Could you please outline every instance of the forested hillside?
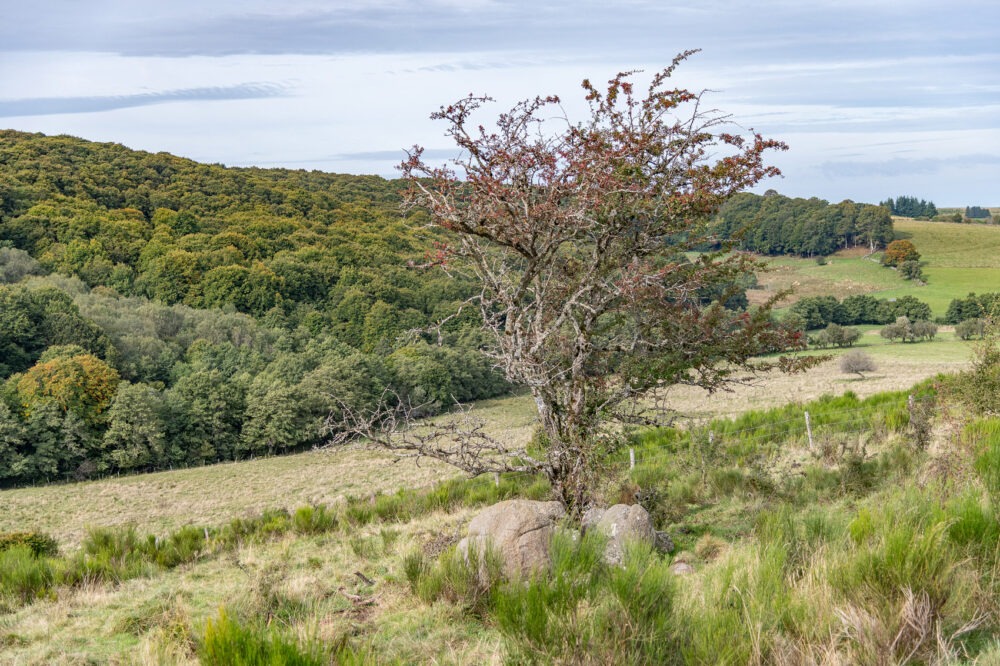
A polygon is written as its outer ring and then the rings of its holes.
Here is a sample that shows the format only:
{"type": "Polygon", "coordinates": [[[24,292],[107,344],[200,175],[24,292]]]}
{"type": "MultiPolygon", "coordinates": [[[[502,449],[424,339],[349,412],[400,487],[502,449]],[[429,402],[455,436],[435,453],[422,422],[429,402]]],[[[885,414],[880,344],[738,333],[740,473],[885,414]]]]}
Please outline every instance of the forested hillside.
{"type": "Polygon", "coordinates": [[[846,201],[832,205],[821,199],[790,198],[771,192],[762,196],[749,193],[740,193],[731,198],[716,216],[716,231],[721,239],[735,239],[739,249],[770,255],[826,256],[840,249],[859,246],[867,247],[871,251],[885,247],[894,237],[892,221],[889,211],[885,207],[846,201]]]}
{"type": "MultiPolygon", "coordinates": [[[[428,230],[419,211],[405,221],[399,208],[401,183],[380,178],[277,169],[231,168],[71,138],[0,130],[0,485],[12,485],[205,463],[306,448],[324,442],[326,418],[341,400],[356,407],[371,406],[387,390],[432,412],[459,402],[494,396],[510,389],[480,351],[482,341],[475,308],[458,309],[472,292],[472,282],[417,267],[443,238],[428,230]]],[[[741,248],[768,254],[825,254],[853,245],[880,246],[892,239],[892,223],[884,207],[739,194],[716,217],[720,237],[737,239],[741,248]]],[[[747,299],[740,289],[725,294],[727,307],[744,308],[747,299]]],[[[705,303],[722,295],[706,292],[705,303]]]]}
{"type": "Polygon", "coordinates": [[[377,400],[387,388],[433,412],[454,402],[498,395],[508,387],[480,352],[474,317],[468,309],[433,336],[419,331],[455,312],[471,291],[468,282],[408,266],[424,257],[437,239],[421,232],[420,218],[403,223],[396,183],[379,178],[284,170],[232,169],[76,139],[0,131],[0,472],[3,485],[195,464],[303,448],[322,442],[324,419],[339,399],[359,407],[377,400]]]}

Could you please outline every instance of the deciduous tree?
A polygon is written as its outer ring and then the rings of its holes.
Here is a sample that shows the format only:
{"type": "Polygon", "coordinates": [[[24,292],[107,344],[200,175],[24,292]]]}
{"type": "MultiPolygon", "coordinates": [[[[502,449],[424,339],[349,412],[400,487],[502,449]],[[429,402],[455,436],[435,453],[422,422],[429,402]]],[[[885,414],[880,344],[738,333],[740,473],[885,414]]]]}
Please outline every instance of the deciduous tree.
{"type": "Polygon", "coordinates": [[[882,264],[889,266],[898,266],[904,262],[913,261],[918,261],[921,256],[912,242],[904,239],[892,241],[887,247],[883,255],[882,264]]]}
{"type": "Polygon", "coordinates": [[[448,426],[438,431],[454,444],[434,442],[410,429],[395,439],[377,426],[399,424],[399,411],[355,420],[355,425],[384,444],[406,453],[441,457],[473,473],[521,469],[544,472],[561,500],[577,510],[587,501],[595,463],[619,431],[611,423],[655,423],[658,415],[647,407],[673,384],[692,384],[714,392],[754,372],[798,367],[809,361],[761,359],[760,354],[803,345],[801,334],[771,326],[769,306],[741,312],[724,309],[728,289],[711,306],[700,303],[700,296],[719,286],[732,285],[759,265],[743,253],[685,254],[712,242],[707,220],[731,195],[779,172],[764,162],[766,153],[786,146],[761,136],[732,134],[726,117],[704,108],[701,94],[671,86],[671,76],[688,52],[652,78],[645,96],[637,95],[633,73],[619,73],[603,89],[583,81],[590,116],[576,124],[561,116],[557,97],[539,97],[521,102],[497,118],[495,128],[487,129],[475,119],[491,98],[471,95],[434,113],[461,151],[452,168],[428,165],[422,149],[415,146],[401,170],[411,185],[409,205],[429,210],[434,223],[452,232],[454,239],[427,262],[475,276],[482,290],[474,297],[491,340],[488,350],[511,382],[529,387],[537,405],[546,448],[542,459],[484,436],[480,428],[463,440],[448,426]]]}

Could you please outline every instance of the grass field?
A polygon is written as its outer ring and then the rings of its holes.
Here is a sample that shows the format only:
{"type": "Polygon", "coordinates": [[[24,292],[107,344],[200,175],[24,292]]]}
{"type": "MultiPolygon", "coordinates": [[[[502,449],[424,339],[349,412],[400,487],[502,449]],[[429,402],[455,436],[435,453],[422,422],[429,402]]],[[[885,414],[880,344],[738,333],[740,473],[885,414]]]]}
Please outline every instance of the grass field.
{"type": "Polygon", "coordinates": [[[916,221],[898,217],[895,222],[897,237],[911,240],[922,255],[927,284],[919,285],[903,280],[898,273],[864,257],[864,251],[850,250],[834,254],[827,265],[821,266],[814,260],[786,257],[770,259],[773,271],[760,275],[761,288],[750,293],[751,299],[759,302],[775,291],[791,288],[795,292],[786,305],[801,297],[834,294],[841,298],[852,294],[871,293],[881,298],[891,298],[912,295],[928,303],[936,316],[943,315],[952,299],[964,297],[970,292],[1000,291],[1000,226],[916,221]]]}
{"type": "Polygon", "coordinates": [[[795,375],[772,375],[726,392],[706,395],[704,391],[687,387],[675,387],[670,394],[670,405],[681,413],[700,417],[734,416],[746,411],[808,401],[824,395],[839,395],[849,390],[864,398],[881,392],[903,390],[924,379],[940,374],[952,374],[968,367],[974,342],[965,342],[956,338],[949,327],[942,327],[935,341],[919,343],[890,343],[879,336],[879,326],[858,327],[864,334],[854,349],[864,351],[875,360],[878,369],[863,378],[844,374],[839,368],[839,358],[848,349],[811,350],[805,353],[812,355],[830,355],[830,359],[804,373],[795,375]]]}

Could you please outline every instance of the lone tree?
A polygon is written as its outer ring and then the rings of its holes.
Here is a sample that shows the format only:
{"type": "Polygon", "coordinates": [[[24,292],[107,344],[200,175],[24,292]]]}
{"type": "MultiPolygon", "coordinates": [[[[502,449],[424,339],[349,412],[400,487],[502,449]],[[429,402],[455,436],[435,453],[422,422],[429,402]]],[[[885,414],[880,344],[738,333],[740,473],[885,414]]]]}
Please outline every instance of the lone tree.
{"type": "Polygon", "coordinates": [[[864,379],[864,372],[871,372],[876,371],[877,367],[873,359],[867,354],[859,350],[855,350],[846,353],[840,357],[840,370],[846,374],[858,374],[861,379],[864,379]]]}
{"type": "Polygon", "coordinates": [[[905,262],[914,261],[919,261],[921,255],[911,241],[905,240],[895,240],[889,243],[883,255],[882,260],[883,265],[896,267],[905,262]]]}
{"type": "Polygon", "coordinates": [[[487,349],[510,381],[529,388],[539,412],[542,452],[534,455],[488,436],[479,424],[465,429],[456,421],[403,430],[409,407],[401,406],[372,414],[350,414],[348,428],[404,455],[442,458],[474,475],[485,472],[530,471],[545,473],[558,497],[573,510],[582,510],[594,483],[594,466],[621,436],[621,424],[652,425],[669,418],[668,411],[654,408],[668,387],[684,383],[715,391],[763,370],[795,370],[810,364],[809,359],[759,358],[762,354],[806,346],[803,334],[771,324],[770,303],[751,311],[728,311],[722,304],[734,293],[740,279],[761,266],[748,255],[727,251],[693,254],[710,241],[707,220],[729,196],[780,172],[763,162],[766,151],[787,149],[781,142],[725,132],[727,117],[702,108],[702,95],[669,86],[670,77],[689,51],[653,77],[644,97],[637,97],[631,72],[617,74],[603,90],[584,80],[589,117],[576,125],[562,115],[557,97],[538,97],[518,103],[488,130],[473,119],[492,98],[471,95],[433,113],[462,152],[450,168],[430,166],[416,145],[400,168],[411,185],[406,204],[429,211],[432,223],[449,231],[453,240],[427,262],[473,275],[481,287],[474,299],[491,343],[487,349]],[[705,293],[722,294],[706,307],[705,293]]]}

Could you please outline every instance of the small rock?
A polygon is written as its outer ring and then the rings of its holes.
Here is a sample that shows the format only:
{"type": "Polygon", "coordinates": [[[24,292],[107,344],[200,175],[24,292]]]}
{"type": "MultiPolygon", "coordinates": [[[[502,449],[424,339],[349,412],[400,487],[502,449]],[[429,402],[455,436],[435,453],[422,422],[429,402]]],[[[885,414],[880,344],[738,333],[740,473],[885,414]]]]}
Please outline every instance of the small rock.
{"type": "Polygon", "coordinates": [[[655,531],[654,536],[654,546],[657,551],[663,554],[672,553],[675,547],[673,542],[668,533],[661,531],[655,531]]]}
{"type": "Polygon", "coordinates": [[[670,566],[670,571],[676,575],[689,575],[695,573],[694,567],[686,562],[676,562],[670,566]]]}
{"type": "Polygon", "coordinates": [[[609,564],[618,565],[622,564],[624,557],[624,544],[630,540],[640,541],[651,544],[655,544],[655,532],[651,519],[645,509],[639,505],[631,505],[617,504],[602,512],[592,528],[598,530],[609,538],[605,551],[604,558],[609,564]]]}
{"type": "Polygon", "coordinates": [[[595,507],[591,507],[584,512],[581,521],[581,528],[585,531],[596,526],[600,521],[606,512],[606,509],[595,507]]]}

